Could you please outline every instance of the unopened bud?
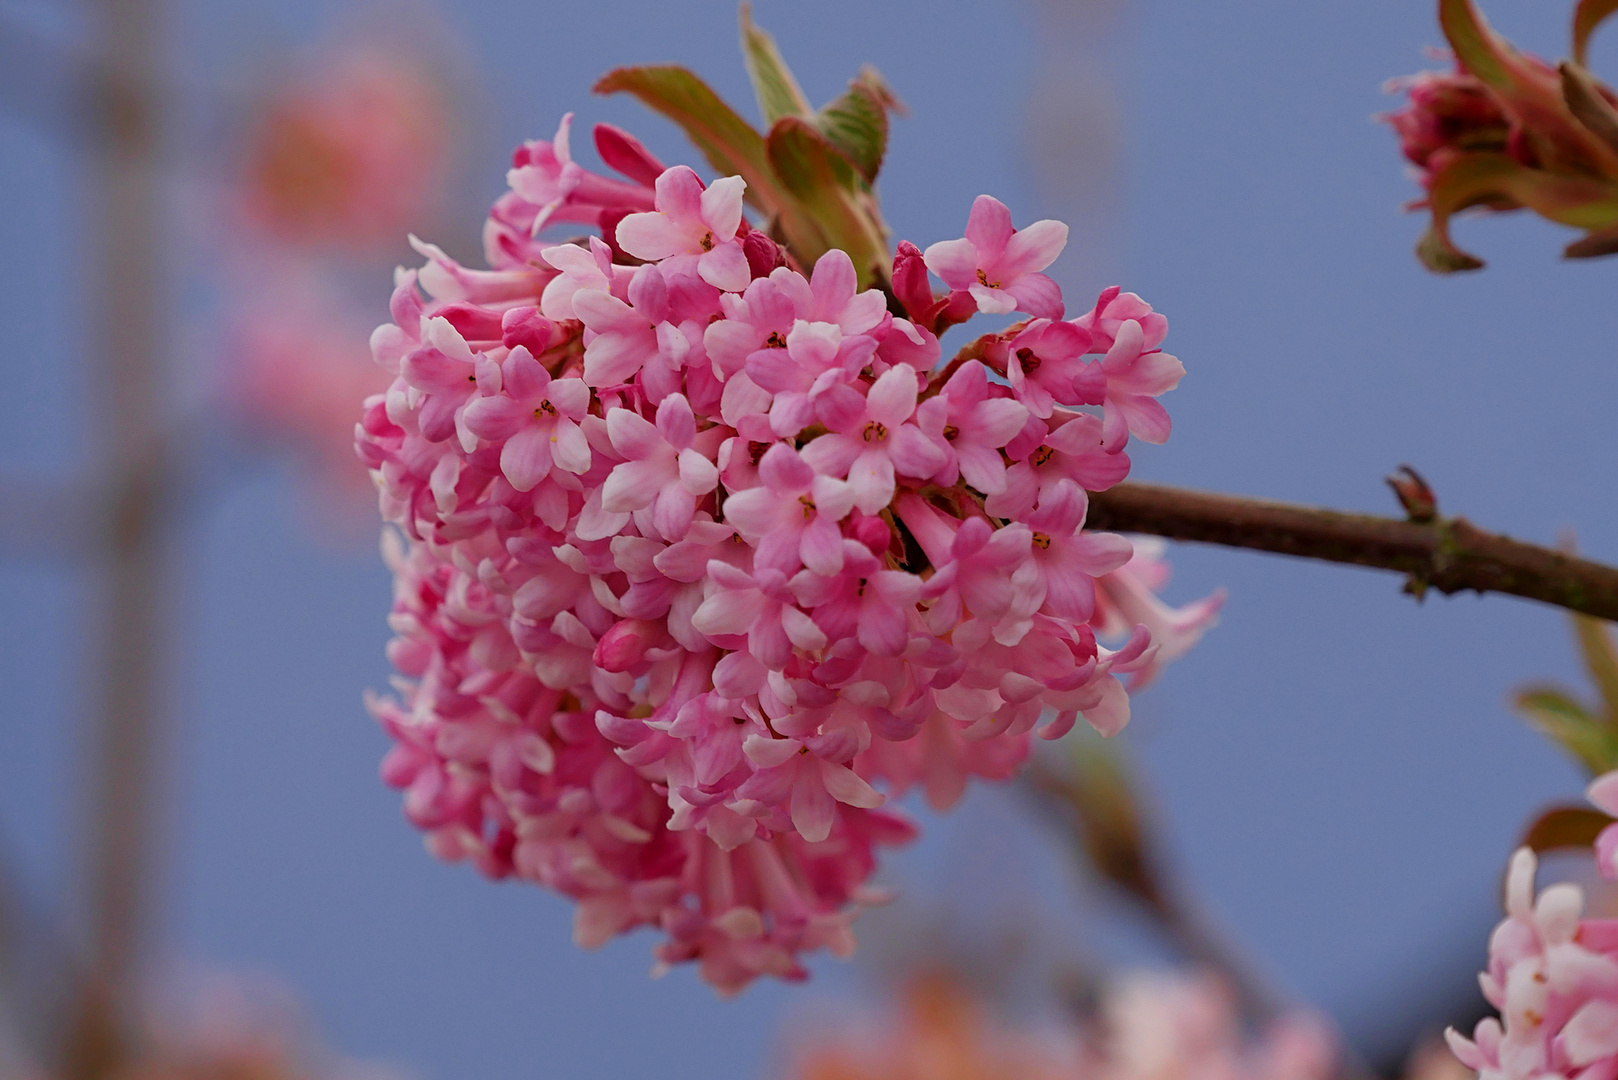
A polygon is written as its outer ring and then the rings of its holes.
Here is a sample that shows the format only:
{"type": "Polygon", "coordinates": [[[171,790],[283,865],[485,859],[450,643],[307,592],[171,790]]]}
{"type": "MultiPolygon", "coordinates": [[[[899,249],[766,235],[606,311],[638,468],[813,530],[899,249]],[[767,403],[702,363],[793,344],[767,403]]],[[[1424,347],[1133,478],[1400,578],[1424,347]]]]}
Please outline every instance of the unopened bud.
{"type": "Polygon", "coordinates": [[[1423,477],[1408,465],[1401,465],[1398,472],[1385,478],[1388,484],[1398,498],[1410,521],[1423,524],[1432,522],[1437,518],[1438,512],[1436,497],[1423,477]]]}

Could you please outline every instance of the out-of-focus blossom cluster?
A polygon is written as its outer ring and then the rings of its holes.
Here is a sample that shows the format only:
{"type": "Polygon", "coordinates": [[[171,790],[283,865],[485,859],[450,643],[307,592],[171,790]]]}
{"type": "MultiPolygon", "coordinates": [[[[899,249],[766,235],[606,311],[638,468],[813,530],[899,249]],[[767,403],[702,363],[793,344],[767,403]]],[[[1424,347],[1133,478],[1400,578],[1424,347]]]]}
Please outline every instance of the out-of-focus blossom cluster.
{"type": "Polygon", "coordinates": [[[1431,270],[1445,272],[1480,268],[1484,263],[1454,245],[1449,232],[1450,217],[1459,211],[1478,206],[1495,212],[1527,207],[1550,220],[1588,231],[1564,250],[1567,257],[1591,257],[1618,252],[1618,96],[1583,68],[1588,39],[1611,6],[1594,5],[1600,12],[1592,19],[1582,6],[1574,21],[1573,58],[1556,67],[1518,50],[1488,25],[1470,0],[1438,0],[1440,21],[1456,60],[1453,72],[1432,71],[1388,81],[1387,90],[1408,95],[1406,106],[1383,117],[1398,134],[1404,156],[1415,166],[1425,194],[1412,208],[1428,207],[1432,224],[1417,246],[1417,254],[1431,270]]]}
{"type": "Polygon", "coordinates": [[[399,236],[431,214],[443,194],[452,120],[442,86],[422,74],[422,66],[373,48],[339,49],[267,96],[247,144],[240,193],[241,209],[251,226],[281,241],[300,246],[339,248],[341,253],[397,244],[399,236]]]}
{"type": "Polygon", "coordinates": [[[910,987],[904,1017],[873,1032],[850,1030],[801,1043],[791,1075],[796,1080],[1147,1080],[1328,1080],[1334,1073],[1336,1042],[1326,1025],[1309,1014],[1289,1014],[1253,1038],[1245,1033],[1228,991],[1215,976],[1145,974],[1128,978],[1105,997],[1096,1022],[1041,1031],[1012,1029],[996,1023],[963,989],[942,978],[923,979],[910,987]]]}
{"type": "Polygon", "coordinates": [[[400,40],[388,49],[374,43],[388,35],[374,27],[363,44],[333,42],[266,83],[250,120],[237,125],[243,140],[234,150],[229,184],[217,199],[195,202],[214,211],[202,233],[222,264],[213,284],[220,290],[225,314],[222,396],[231,416],[258,441],[289,450],[299,462],[329,527],[371,521],[368,478],[351,456],[352,401],[385,389],[390,378],[370,361],[367,339],[378,269],[396,259],[405,234],[443,216],[457,120],[443,65],[428,46],[400,40]]]}
{"type": "Polygon", "coordinates": [[[1030,736],[1058,737],[1080,718],[1111,734],[1129,718],[1122,676],[1146,677],[1214,618],[1217,600],[1174,613],[1150,593],[1161,566],[1122,537],[1085,531],[1087,496],[1126,477],[1130,437],[1161,443],[1170,423],[1158,400],[1184,373],[1162,346],[1167,321],[1137,296],[1111,288],[1071,320],[1046,269],[1065,245],[1066,226],[1045,220],[1018,231],[1001,202],[980,196],[962,238],[921,249],[901,243],[893,271],[895,300],[860,286],[851,257],[835,247],[806,268],[743,217],[744,180],[665,167],[622,130],[596,127],[596,150],[622,180],[589,173],[573,159],[567,119],[553,140],[522,145],[484,232],[488,270],[467,268],[420,241],[423,267],[399,273],[390,322],[371,338],[376,360],[397,378],[365,405],[357,443],[399,535],[387,549],[397,582],[390,653],[404,680],[372,709],[398,744],[383,767],[435,854],[545,885],[577,900],[576,939],[591,946],[644,924],[661,928],[660,965],[697,960],[707,981],[733,992],[760,975],[803,978],[802,951],[850,952],[853,911],[880,896],[867,885],[881,848],[908,840],[915,829],[883,803],[919,786],[937,807],[955,802],[970,777],[1005,780],[1028,755],[1030,736]],[[978,340],[940,372],[938,331],[979,311],[1033,316],[978,340]],[[597,223],[602,234],[562,245],[537,239],[552,222],[597,223]],[[929,270],[950,288],[935,297],[929,270]]]}
{"type": "MultiPolygon", "coordinates": [[[[1513,855],[1506,882],[1506,916],[1490,937],[1488,966],[1479,979],[1485,996],[1501,1015],[1481,1020],[1469,1040],[1452,1029],[1447,1036],[1457,1057],[1483,1080],[1528,1080],[1532,1078],[1600,1079],[1618,1075],[1618,919],[1584,917],[1584,891],[1573,883],[1557,883],[1535,894],[1537,858],[1526,846],[1513,855]]],[[[1607,825],[1596,841],[1596,862],[1604,878],[1618,879],[1618,825],[1607,825]]],[[[1588,789],[1591,801],[1608,814],[1618,814],[1618,771],[1599,776],[1588,789]]]]}
{"type": "MultiPolygon", "coordinates": [[[[297,1002],[281,988],[256,980],[213,975],[187,995],[159,995],[161,1003],[149,1002],[117,1066],[108,1074],[116,1080],[398,1080],[398,1074],[380,1064],[344,1058],[325,1046],[313,1033],[297,1002]]],[[[23,1072],[16,1080],[49,1080],[49,1074],[23,1072]]]]}

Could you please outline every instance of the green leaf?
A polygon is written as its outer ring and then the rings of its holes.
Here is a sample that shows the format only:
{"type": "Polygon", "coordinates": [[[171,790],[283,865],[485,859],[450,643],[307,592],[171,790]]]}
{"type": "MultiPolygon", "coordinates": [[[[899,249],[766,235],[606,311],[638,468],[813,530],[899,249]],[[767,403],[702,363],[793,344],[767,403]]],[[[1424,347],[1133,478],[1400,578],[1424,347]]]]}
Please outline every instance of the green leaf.
{"type": "Polygon", "coordinates": [[[1527,829],[1522,839],[1521,844],[1541,854],[1551,851],[1573,848],[1588,848],[1593,846],[1599,833],[1615,820],[1604,813],[1582,806],[1552,807],[1540,815],[1527,829]]]}
{"type": "Polygon", "coordinates": [[[1525,205],[1551,221],[1587,229],[1597,229],[1618,223],[1618,183],[1593,177],[1557,174],[1527,167],[1505,154],[1481,153],[1458,157],[1433,177],[1428,201],[1432,214],[1432,224],[1417,245],[1417,254],[1431,270],[1447,272],[1480,268],[1484,263],[1456,247],[1449,236],[1449,218],[1464,209],[1485,203],[1503,210],[1525,205]]]}
{"type": "Polygon", "coordinates": [[[740,175],[747,182],[746,201],[767,214],[779,214],[790,200],[771,168],[763,137],[710,89],[699,77],[683,67],[668,65],[618,68],[597,81],[594,91],[603,94],[627,92],[680,126],[716,171],[724,175],[740,175]]]}
{"type": "Polygon", "coordinates": [[[1572,615],[1575,633],[1586,667],[1602,698],[1604,709],[1604,719],[1609,729],[1618,737],[1618,650],[1615,646],[1608,622],[1582,615],[1572,615]]]}
{"type": "Polygon", "coordinates": [[[1587,51],[1589,39],[1599,25],[1618,8],[1618,0],[1579,0],[1574,11],[1572,33],[1573,57],[1581,65],[1587,63],[1587,51]]]}
{"type": "Polygon", "coordinates": [[[766,125],[772,125],[784,116],[808,117],[812,109],[775,45],[773,38],[752,21],[750,3],[743,2],[739,9],[742,43],[745,63],[766,125]]]}
{"type": "Polygon", "coordinates": [[[863,288],[886,277],[888,257],[885,234],[871,204],[852,191],[853,167],[812,124],[800,118],[786,117],[775,122],[766,138],[767,157],[783,187],[797,202],[803,213],[783,214],[779,221],[799,259],[808,267],[829,248],[840,248],[850,255],[863,288]]]}
{"type": "Polygon", "coordinates": [[[1532,726],[1563,747],[1589,769],[1592,774],[1600,774],[1618,766],[1618,737],[1603,719],[1593,715],[1563,690],[1553,686],[1532,686],[1518,692],[1513,698],[1513,706],[1532,726]]]}
{"type": "Polygon", "coordinates": [[[898,106],[897,100],[875,69],[867,67],[851,82],[844,93],[822,108],[813,119],[815,126],[842,155],[849,160],[867,185],[874,183],[884,157],[888,135],[888,112],[898,106]]]}

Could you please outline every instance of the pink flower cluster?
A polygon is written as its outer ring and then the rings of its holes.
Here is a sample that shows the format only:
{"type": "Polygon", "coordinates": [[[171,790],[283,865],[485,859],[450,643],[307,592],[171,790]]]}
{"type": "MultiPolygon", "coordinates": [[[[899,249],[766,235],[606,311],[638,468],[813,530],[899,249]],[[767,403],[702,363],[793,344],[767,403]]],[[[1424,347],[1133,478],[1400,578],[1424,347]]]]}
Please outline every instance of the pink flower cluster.
{"type": "MultiPolygon", "coordinates": [[[[1608,1080],[1618,1075],[1618,918],[1583,918],[1584,896],[1577,884],[1558,883],[1535,895],[1536,856],[1526,846],[1513,855],[1506,885],[1506,915],[1490,939],[1488,968],[1480,978],[1485,997],[1501,1014],[1479,1022],[1470,1040],[1452,1029],[1446,1034],[1454,1054],[1483,1080],[1529,1080],[1533,1078],[1608,1080]]],[[[1599,777],[1589,788],[1590,799],[1609,814],[1618,811],[1618,771],[1599,777]]],[[[1613,854],[1618,847],[1618,827],[1608,827],[1597,841],[1597,863],[1604,877],[1618,877],[1613,854]]]]}
{"type": "Polygon", "coordinates": [[[659,963],[698,960],[705,979],[729,992],[764,974],[801,979],[803,950],[850,951],[854,909],[879,896],[867,886],[880,848],[908,840],[914,827],[882,804],[919,785],[939,807],[955,800],[970,776],[1006,779],[1027,755],[1031,733],[1056,738],[1082,717],[1109,734],[1129,718],[1121,674],[1148,675],[1161,657],[1153,623],[1182,651],[1214,616],[1217,602],[1175,614],[1152,598],[1127,539],[1083,530],[1088,495],[1125,477],[1129,435],[1161,442],[1170,426],[1157,400],[1184,371],[1161,347],[1167,323],[1138,297],[1112,288],[1072,321],[1045,269],[1065,244],[1066,227],[1045,221],[1018,232],[1000,202],[978,199],[965,238],[920,250],[901,244],[894,300],[860,285],[850,256],[832,249],[807,271],[743,217],[743,179],[702,182],[689,167],[665,168],[624,132],[598,127],[596,147],[624,181],[587,174],[570,157],[566,121],[554,142],[525,144],[484,234],[491,270],[468,269],[418,241],[426,265],[399,273],[390,323],[375,331],[372,350],[395,382],[366,402],[357,445],[403,538],[388,549],[397,584],[390,655],[405,679],[372,709],[398,744],[383,767],[435,854],[536,882],[578,900],[576,939],[591,946],[643,924],[662,928],[659,963]],[[970,307],[1038,316],[978,341],[940,373],[938,332],[970,307]],[[553,221],[598,223],[603,236],[555,246],[536,237],[553,221]],[[1119,631],[1117,651],[1097,643],[1097,628],[1119,631]],[[935,298],[928,266],[952,288],[935,298]]]}

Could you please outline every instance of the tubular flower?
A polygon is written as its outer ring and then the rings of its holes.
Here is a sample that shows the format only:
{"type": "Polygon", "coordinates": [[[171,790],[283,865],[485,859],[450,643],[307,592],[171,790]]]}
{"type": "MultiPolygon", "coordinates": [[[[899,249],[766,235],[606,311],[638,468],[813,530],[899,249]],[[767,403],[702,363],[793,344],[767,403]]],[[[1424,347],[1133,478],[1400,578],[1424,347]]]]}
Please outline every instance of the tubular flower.
{"type": "Polygon", "coordinates": [[[1521,848],[1512,857],[1506,885],[1506,916],[1490,937],[1488,969],[1479,977],[1485,997],[1501,1014],[1479,1022],[1470,1040],[1451,1029],[1445,1034],[1456,1057],[1485,1080],[1611,1076],[1618,1067],[1618,920],[1583,918],[1584,892],[1576,885],[1560,882],[1535,895],[1536,856],[1530,848],[1521,848]]]}
{"type": "MultiPolygon", "coordinates": [[[[601,155],[634,183],[588,180],[567,157],[566,124],[553,143],[526,146],[491,219],[493,272],[466,269],[426,244],[427,267],[399,273],[390,323],[371,342],[393,385],[367,400],[355,437],[392,528],[385,548],[396,582],[390,657],[402,676],[396,696],[373,698],[371,709],[395,742],[382,771],[439,858],[470,861],[491,878],[520,877],[576,900],[575,938],[589,947],[644,925],[660,929],[659,966],[692,961],[721,992],[736,992],[761,975],[802,979],[804,952],[848,954],[855,911],[882,895],[868,885],[882,849],[911,839],[915,828],[884,804],[918,786],[937,807],[956,800],[969,776],[1006,779],[1027,756],[1031,731],[1057,735],[1082,716],[1111,733],[1129,716],[1121,678],[1163,657],[1134,615],[1162,624],[1180,652],[1195,635],[1128,590],[1116,601],[1104,583],[1131,559],[1128,540],[1083,530],[1085,486],[1121,480],[1129,465],[1082,406],[1160,394],[1162,316],[1111,289],[1086,323],[990,336],[977,359],[937,373],[934,331],[894,316],[843,249],[824,251],[808,276],[742,218],[742,179],[702,182],[683,165],[657,172],[627,134],[597,135],[601,155]],[[1037,399],[1002,381],[1018,340],[1053,357],[1037,399]],[[587,221],[594,207],[604,235],[557,246],[532,239],[536,221],[587,221]],[[984,508],[1011,476],[1018,480],[1008,509],[984,508]],[[1098,629],[1123,642],[1116,652],[1096,643],[1098,629]]],[[[1060,247],[1066,228],[1047,222],[1013,235],[998,202],[980,200],[970,240],[995,293],[979,304],[1021,303],[1047,320],[1062,313],[1042,270],[1060,247]]],[[[907,289],[929,289],[918,264],[907,289]]]]}

